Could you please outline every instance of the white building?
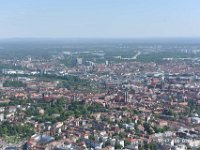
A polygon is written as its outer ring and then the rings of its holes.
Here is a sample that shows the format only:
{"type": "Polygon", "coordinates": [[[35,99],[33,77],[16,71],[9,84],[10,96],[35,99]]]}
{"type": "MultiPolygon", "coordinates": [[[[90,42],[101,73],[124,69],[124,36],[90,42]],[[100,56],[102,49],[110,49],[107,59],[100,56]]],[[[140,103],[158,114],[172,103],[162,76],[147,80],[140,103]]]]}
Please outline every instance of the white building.
{"type": "Polygon", "coordinates": [[[77,65],[82,65],[82,58],[77,58],[77,65]]]}
{"type": "Polygon", "coordinates": [[[193,124],[199,124],[200,122],[200,118],[198,117],[192,117],[191,120],[193,124]]]}
{"type": "Polygon", "coordinates": [[[187,146],[183,144],[179,144],[181,145],[176,145],[175,148],[175,150],[187,150],[187,146]]]}
{"type": "Polygon", "coordinates": [[[4,114],[2,112],[0,115],[0,121],[3,121],[4,119],[4,114]]]}

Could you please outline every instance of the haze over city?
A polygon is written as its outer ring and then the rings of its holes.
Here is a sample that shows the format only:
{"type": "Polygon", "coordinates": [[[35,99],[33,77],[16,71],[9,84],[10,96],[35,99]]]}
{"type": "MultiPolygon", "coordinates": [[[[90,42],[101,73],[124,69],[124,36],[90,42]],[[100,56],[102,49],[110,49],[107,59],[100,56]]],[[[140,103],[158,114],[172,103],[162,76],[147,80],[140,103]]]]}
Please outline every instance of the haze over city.
{"type": "Polygon", "coordinates": [[[200,0],[0,0],[0,150],[123,150],[200,150],[200,7],[200,0]]]}

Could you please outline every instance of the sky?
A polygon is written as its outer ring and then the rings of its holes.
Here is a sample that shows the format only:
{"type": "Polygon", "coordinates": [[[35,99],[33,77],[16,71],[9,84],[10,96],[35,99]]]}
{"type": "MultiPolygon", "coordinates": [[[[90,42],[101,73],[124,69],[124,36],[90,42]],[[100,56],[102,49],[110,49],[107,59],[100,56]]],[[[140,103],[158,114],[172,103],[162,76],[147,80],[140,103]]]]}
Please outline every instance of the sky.
{"type": "Polygon", "coordinates": [[[200,0],[0,0],[0,38],[133,38],[178,37],[200,37],[200,0]]]}

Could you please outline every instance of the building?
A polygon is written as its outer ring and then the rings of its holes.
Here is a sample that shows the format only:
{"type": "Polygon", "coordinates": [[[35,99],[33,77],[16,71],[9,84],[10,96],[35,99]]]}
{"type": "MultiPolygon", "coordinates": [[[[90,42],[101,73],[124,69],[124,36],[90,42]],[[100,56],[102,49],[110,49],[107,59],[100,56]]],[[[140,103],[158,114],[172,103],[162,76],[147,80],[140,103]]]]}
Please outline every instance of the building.
{"type": "Polygon", "coordinates": [[[77,61],[77,65],[82,65],[83,61],[82,62],[82,58],[77,58],[76,63],[77,61]]]}
{"type": "Polygon", "coordinates": [[[126,103],[129,102],[129,96],[128,91],[125,91],[124,94],[124,100],[126,103]]]}
{"type": "Polygon", "coordinates": [[[0,89],[4,88],[3,87],[3,82],[0,81],[0,89]]]}
{"type": "Polygon", "coordinates": [[[3,121],[4,119],[4,114],[2,112],[0,115],[0,121],[3,121]]]}
{"type": "Polygon", "coordinates": [[[43,149],[45,150],[47,148],[48,144],[49,144],[54,141],[54,138],[50,136],[44,135],[36,134],[34,135],[28,140],[27,144],[27,148],[30,149],[43,149]]]}

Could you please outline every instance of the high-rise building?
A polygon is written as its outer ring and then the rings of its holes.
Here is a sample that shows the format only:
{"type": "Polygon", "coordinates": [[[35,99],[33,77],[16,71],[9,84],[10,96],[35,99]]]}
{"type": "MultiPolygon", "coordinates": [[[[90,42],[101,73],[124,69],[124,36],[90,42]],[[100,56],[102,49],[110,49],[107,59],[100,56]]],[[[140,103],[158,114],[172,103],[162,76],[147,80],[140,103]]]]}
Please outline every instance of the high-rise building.
{"type": "Polygon", "coordinates": [[[3,88],[3,82],[0,81],[0,89],[3,88]]]}
{"type": "Polygon", "coordinates": [[[77,65],[82,65],[83,61],[82,62],[82,58],[77,58],[76,62],[77,60],[77,65]]]}
{"type": "Polygon", "coordinates": [[[124,100],[125,102],[129,102],[129,98],[128,91],[125,91],[124,96],[124,100]]]}

